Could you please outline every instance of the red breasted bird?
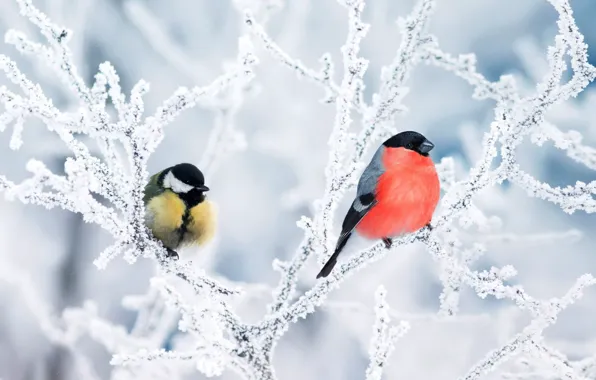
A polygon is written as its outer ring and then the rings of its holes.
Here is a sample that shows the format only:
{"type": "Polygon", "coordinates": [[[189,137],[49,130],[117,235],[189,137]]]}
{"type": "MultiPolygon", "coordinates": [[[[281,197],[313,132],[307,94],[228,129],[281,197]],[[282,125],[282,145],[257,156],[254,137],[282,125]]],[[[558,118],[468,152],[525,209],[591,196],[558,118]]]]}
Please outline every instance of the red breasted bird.
{"type": "Polygon", "coordinates": [[[344,219],[341,232],[334,252],[317,276],[317,278],[328,276],[337,262],[337,258],[352,234],[357,234],[367,239],[381,239],[389,249],[392,242],[391,238],[419,230],[429,224],[440,197],[440,184],[434,163],[428,154],[435,146],[421,134],[413,131],[406,131],[392,136],[381,145],[360,177],[357,189],[357,195],[344,219]]]}

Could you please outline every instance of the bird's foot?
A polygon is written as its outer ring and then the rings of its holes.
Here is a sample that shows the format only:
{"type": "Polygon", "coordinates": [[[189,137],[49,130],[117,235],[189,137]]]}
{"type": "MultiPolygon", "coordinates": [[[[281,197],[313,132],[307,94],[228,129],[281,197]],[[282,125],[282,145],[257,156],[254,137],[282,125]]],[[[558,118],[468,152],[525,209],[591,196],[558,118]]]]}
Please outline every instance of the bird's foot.
{"type": "Polygon", "coordinates": [[[388,250],[391,246],[392,244],[392,240],[393,239],[385,237],[387,238],[383,238],[382,240],[385,245],[385,246],[388,250]]]}
{"type": "Polygon", "coordinates": [[[169,248],[166,248],[167,252],[167,257],[176,260],[180,259],[179,258],[179,256],[177,252],[169,248]]]}
{"type": "Polygon", "coordinates": [[[433,228],[430,222],[426,225],[426,227],[429,231],[429,232],[433,231],[434,227],[433,228]]]}

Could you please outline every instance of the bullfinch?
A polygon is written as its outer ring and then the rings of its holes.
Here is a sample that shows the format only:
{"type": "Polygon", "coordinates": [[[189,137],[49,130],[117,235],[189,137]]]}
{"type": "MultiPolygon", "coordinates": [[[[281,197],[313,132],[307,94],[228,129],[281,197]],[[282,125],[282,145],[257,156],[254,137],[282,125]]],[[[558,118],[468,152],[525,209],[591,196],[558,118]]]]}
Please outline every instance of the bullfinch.
{"type": "Polygon", "coordinates": [[[334,252],[317,276],[317,278],[328,276],[336,264],[338,256],[352,235],[357,234],[366,239],[381,239],[388,249],[392,243],[391,238],[416,231],[429,225],[440,197],[440,184],[433,160],[428,156],[434,145],[421,134],[413,131],[405,131],[397,134],[386,140],[375,153],[359,179],[356,197],[342,222],[342,229],[334,252]]]}
{"type": "Polygon", "coordinates": [[[211,240],[215,234],[216,216],[214,205],[206,197],[206,192],[210,190],[205,184],[203,173],[194,165],[187,163],[182,163],[163,170],[153,175],[144,189],[145,223],[152,232],[154,237],[161,241],[171,257],[178,259],[177,249],[187,246],[200,246],[211,240]]]}

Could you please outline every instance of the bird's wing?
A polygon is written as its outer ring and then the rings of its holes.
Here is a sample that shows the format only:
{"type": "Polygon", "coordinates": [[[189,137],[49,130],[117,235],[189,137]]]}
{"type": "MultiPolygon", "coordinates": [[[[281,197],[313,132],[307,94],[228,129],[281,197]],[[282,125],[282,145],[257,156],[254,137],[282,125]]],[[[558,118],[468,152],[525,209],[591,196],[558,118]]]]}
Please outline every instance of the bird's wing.
{"type": "Polygon", "coordinates": [[[377,202],[373,193],[369,193],[357,197],[352,204],[346,215],[342,224],[342,230],[336,246],[336,250],[341,250],[345,244],[348,238],[354,229],[360,222],[365,215],[370,211],[377,202]]]}
{"type": "Polygon", "coordinates": [[[143,200],[145,204],[151,199],[159,194],[164,191],[158,185],[158,178],[161,173],[161,171],[151,176],[146,186],[145,187],[143,200]]]}
{"type": "Polygon", "coordinates": [[[375,154],[369,164],[365,169],[360,178],[357,189],[357,195],[346,215],[342,224],[342,229],[334,252],[325,264],[317,276],[317,278],[328,276],[331,272],[337,261],[338,256],[346,244],[353,231],[363,218],[376,204],[375,192],[380,175],[383,173],[382,159],[383,147],[380,147],[375,154]]]}
{"type": "Polygon", "coordinates": [[[357,196],[361,196],[369,194],[375,194],[379,178],[385,170],[383,166],[382,158],[384,147],[382,146],[377,149],[370,162],[364,170],[360,177],[357,188],[357,196]]]}
{"type": "Polygon", "coordinates": [[[378,202],[375,198],[375,192],[379,178],[384,170],[382,166],[382,159],[383,147],[380,147],[374,155],[368,165],[363,172],[359,180],[357,190],[357,196],[347,213],[342,224],[342,230],[336,246],[336,251],[341,250],[345,244],[351,233],[362,219],[373,207],[378,202]]]}
{"type": "Polygon", "coordinates": [[[365,215],[371,210],[376,203],[373,193],[369,193],[358,197],[355,199],[347,213],[342,224],[342,231],[338,239],[336,247],[334,252],[325,264],[317,276],[317,278],[328,276],[331,272],[337,261],[337,258],[346,244],[351,235],[352,232],[365,215]]]}

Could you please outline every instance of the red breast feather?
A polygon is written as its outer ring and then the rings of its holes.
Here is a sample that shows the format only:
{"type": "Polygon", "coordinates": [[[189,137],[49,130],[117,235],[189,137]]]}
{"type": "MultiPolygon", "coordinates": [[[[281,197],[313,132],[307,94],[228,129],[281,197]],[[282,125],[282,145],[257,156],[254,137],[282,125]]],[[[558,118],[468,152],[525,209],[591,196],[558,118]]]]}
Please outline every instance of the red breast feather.
{"type": "Polygon", "coordinates": [[[375,195],[378,203],[365,215],[356,228],[357,232],[362,236],[371,239],[377,239],[398,236],[405,233],[415,232],[430,222],[440,197],[440,185],[434,164],[430,157],[425,157],[413,151],[402,148],[386,148],[382,158],[385,171],[379,178],[375,195]]]}

